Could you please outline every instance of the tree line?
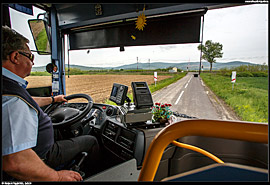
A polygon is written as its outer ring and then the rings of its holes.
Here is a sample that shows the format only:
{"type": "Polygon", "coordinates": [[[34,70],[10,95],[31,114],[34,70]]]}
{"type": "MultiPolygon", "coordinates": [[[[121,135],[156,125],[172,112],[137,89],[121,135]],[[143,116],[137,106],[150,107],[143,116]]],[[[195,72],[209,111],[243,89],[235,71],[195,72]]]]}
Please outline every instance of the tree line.
{"type": "Polygon", "coordinates": [[[227,68],[223,68],[219,70],[219,73],[225,76],[231,76],[232,72],[233,71],[237,71],[237,76],[240,77],[267,77],[268,75],[268,64],[267,66],[265,62],[263,65],[243,65],[236,67],[227,68]]]}

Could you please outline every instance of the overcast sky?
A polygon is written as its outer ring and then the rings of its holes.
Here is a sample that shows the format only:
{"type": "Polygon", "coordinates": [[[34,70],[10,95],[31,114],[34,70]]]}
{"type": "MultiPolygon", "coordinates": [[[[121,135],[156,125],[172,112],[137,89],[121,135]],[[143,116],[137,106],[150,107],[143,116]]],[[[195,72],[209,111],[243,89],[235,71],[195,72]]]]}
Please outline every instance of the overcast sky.
{"type": "MultiPolygon", "coordinates": [[[[268,4],[257,4],[253,5],[249,5],[226,8],[220,9],[210,10],[205,14],[204,25],[203,42],[210,40],[221,43],[223,46],[223,58],[217,59],[217,62],[243,61],[260,64],[268,63],[268,4]]],[[[175,45],[144,46],[134,47],[125,47],[125,52],[120,52],[118,48],[96,49],[91,49],[89,55],[86,50],[74,51],[70,51],[70,64],[75,64],[96,67],[110,67],[133,63],[137,62],[137,57],[141,63],[150,61],[151,62],[173,62],[177,63],[182,62],[197,62],[200,58],[200,53],[197,48],[199,44],[179,44],[175,45]]],[[[34,16],[30,16],[22,15],[15,10],[11,9],[12,28],[29,38],[30,42],[30,48],[35,51],[35,48],[31,34],[28,28],[27,19],[32,18],[30,19],[36,18],[39,11],[38,9],[34,8],[34,16]]],[[[50,62],[50,56],[36,56],[35,61],[35,66],[43,66],[50,62]]],[[[147,24],[145,28],[147,30],[147,24]]]]}

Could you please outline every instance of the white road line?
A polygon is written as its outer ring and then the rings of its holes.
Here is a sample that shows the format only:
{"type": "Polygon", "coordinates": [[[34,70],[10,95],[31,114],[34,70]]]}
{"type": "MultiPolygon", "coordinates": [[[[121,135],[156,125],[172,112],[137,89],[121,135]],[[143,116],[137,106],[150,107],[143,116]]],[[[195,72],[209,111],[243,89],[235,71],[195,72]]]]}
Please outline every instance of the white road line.
{"type": "Polygon", "coordinates": [[[188,82],[189,83],[191,81],[192,77],[193,76],[191,76],[188,82]]]}
{"type": "Polygon", "coordinates": [[[184,92],[185,91],[182,91],[179,96],[175,103],[175,105],[178,104],[179,101],[184,92]]]}
{"type": "Polygon", "coordinates": [[[192,78],[192,75],[185,86],[186,89],[188,85],[192,78]]]}
{"type": "Polygon", "coordinates": [[[201,81],[202,86],[205,86],[202,80],[201,81]]]}

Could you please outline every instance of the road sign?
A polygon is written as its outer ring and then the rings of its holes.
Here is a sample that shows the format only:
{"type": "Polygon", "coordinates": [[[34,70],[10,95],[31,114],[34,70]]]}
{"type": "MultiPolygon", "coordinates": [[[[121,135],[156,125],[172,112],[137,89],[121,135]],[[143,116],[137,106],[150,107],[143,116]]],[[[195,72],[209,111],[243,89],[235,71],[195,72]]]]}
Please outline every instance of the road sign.
{"type": "Polygon", "coordinates": [[[155,85],[156,87],[157,76],[157,72],[154,72],[154,77],[155,85]]]}
{"type": "Polygon", "coordinates": [[[231,82],[234,83],[236,82],[236,71],[232,71],[232,75],[231,82]]]}
{"type": "Polygon", "coordinates": [[[154,81],[157,81],[157,72],[154,72],[154,81]]]}
{"type": "Polygon", "coordinates": [[[234,84],[236,81],[236,71],[232,71],[232,77],[231,81],[232,85],[232,91],[234,88],[234,84]]]}

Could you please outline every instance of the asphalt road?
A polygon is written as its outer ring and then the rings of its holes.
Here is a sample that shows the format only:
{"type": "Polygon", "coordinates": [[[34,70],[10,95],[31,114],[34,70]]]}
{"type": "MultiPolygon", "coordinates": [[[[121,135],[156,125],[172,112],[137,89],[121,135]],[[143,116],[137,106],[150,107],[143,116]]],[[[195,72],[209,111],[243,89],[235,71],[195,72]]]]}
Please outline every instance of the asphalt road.
{"type": "Polygon", "coordinates": [[[186,76],[174,83],[152,94],[153,100],[155,102],[164,103],[168,103],[172,104],[171,110],[176,112],[201,119],[223,119],[216,107],[210,99],[208,95],[209,91],[207,91],[200,77],[194,77],[193,73],[189,72],[186,76]]]}

